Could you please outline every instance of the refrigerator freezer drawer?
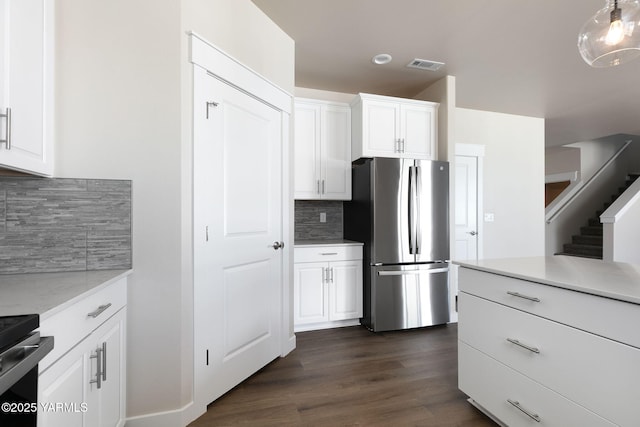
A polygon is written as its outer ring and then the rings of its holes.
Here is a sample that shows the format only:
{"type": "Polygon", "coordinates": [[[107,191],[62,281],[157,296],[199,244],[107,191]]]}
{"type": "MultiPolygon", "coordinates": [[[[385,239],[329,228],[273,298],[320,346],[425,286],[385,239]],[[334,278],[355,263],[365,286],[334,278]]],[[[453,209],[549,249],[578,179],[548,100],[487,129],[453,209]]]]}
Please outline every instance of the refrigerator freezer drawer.
{"type": "Polygon", "coordinates": [[[371,288],[370,292],[371,324],[366,326],[376,332],[429,326],[447,323],[450,319],[449,306],[449,285],[448,280],[449,268],[436,264],[426,266],[420,266],[416,265],[371,267],[371,288]]]}

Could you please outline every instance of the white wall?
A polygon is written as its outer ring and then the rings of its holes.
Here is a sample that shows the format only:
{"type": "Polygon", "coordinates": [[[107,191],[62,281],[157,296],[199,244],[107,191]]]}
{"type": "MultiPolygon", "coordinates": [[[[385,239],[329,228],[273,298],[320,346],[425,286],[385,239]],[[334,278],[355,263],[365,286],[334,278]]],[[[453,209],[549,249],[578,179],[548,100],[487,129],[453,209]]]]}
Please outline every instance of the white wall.
{"type": "Polygon", "coordinates": [[[414,99],[424,100],[441,103],[438,110],[438,131],[437,154],[437,159],[440,160],[453,162],[455,157],[456,127],[456,85],[454,76],[447,76],[432,84],[414,97],[414,99]]]}
{"type": "Polygon", "coordinates": [[[495,222],[484,222],[483,254],[485,258],[532,256],[544,256],[544,119],[458,108],[456,112],[455,122],[457,143],[476,144],[485,145],[484,169],[484,212],[495,213],[495,222]]]}
{"type": "MultiPolygon", "coordinates": [[[[294,43],[249,0],[60,0],[56,0],[56,176],[67,177],[133,179],[133,274],[130,278],[128,321],[128,417],[137,417],[136,425],[143,425],[145,416],[166,411],[178,413],[191,402],[193,393],[191,234],[191,80],[186,31],[193,30],[286,90],[293,93],[294,43]]],[[[162,416],[145,425],[161,426],[162,416]]]]}
{"type": "Polygon", "coordinates": [[[580,163],[580,148],[576,147],[562,146],[558,146],[554,147],[549,147],[545,149],[545,175],[560,175],[569,174],[573,172],[577,172],[581,170],[580,163]]]}
{"type": "Polygon", "coordinates": [[[340,102],[349,103],[355,98],[356,94],[337,92],[321,90],[309,88],[296,87],[294,95],[298,97],[322,100],[336,102],[340,102]]]}

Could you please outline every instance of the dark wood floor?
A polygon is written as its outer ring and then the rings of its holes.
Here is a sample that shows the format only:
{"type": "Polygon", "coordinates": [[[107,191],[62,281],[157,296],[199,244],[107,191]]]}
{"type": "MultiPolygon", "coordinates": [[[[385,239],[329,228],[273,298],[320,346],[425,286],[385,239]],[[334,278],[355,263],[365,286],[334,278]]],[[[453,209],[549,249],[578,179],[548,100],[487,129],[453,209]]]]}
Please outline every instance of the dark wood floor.
{"type": "Polygon", "coordinates": [[[457,389],[457,325],[450,325],[415,330],[381,333],[373,333],[361,327],[343,328],[297,333],[297,349],[287,356],[276,360],[210,405],[206,414],[192,423],[190,427],[221,426],[403,426],[464,427],[496,426],[466,401],[466,396],[457,389]]]}

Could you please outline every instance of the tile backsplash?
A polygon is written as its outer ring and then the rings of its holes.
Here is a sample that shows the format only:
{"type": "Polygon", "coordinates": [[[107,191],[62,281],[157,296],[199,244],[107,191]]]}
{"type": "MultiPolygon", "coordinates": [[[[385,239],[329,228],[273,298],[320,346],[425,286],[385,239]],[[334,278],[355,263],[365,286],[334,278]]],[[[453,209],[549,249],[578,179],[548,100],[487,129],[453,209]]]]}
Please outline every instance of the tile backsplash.
{"type": "Polygon", "coordinates": [[[0,274],[76,271],[131,268],[132,262],[131,181],[119,180],[24,178],[19,177],[0,177],[0,274]]]}
{"type": "Polygon", "coordinates": [[[295,222],[294,237],[296,241],[305,240],[322,240],[343,239],[343,201],[337,201],[295,200],[295,222]],[[320,220],[320,213],[326,213],[326,222],[321,224],[320,220]]]}

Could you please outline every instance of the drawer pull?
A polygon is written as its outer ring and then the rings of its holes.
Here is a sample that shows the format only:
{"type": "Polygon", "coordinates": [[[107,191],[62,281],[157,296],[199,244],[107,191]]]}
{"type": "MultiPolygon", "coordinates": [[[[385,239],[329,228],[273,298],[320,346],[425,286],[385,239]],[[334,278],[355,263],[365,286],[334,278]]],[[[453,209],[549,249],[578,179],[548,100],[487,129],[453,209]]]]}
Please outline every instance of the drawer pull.
{"type": "Polygon", "coordinates": [[[321,255],[326,256],[332,255],[336,255],[339,253],[335,252],[324,252],[326,253],[321,253],[321,255]]]}
{"type": "Polygon", "coordinates": [[[541,301],[539,298],[535,297],[533,297],[521,294],[517,292],[507,291],[507,295],[508,293],[509,295],[521,298],[531,301],[535,302],[539,302],[541,301]]]}
{"type": "Polygon", "coordinates": [[[538,348],[529,346],[520,342],[519,340],[510,338],[506,338],[507,341],[513,344],[528,350],[539,355],[540,351],[538,348]]]}
{"type": "Polygon", "coordinates": [[[541,417],[540,419],[539,415],[533,413],[523,408],[518,401],[510,400],[512,399],[507,399],[507,402],[512,405],[519,410],[538,423],[541,422],[541,417]]]}
{"type": "Polygon", "coordinates": [[[96,318],[100,315],[112,305],[111,303],[107,303],[109,304],[101,305],[94,311],[87,314],[88,317],[96,318]]]}

